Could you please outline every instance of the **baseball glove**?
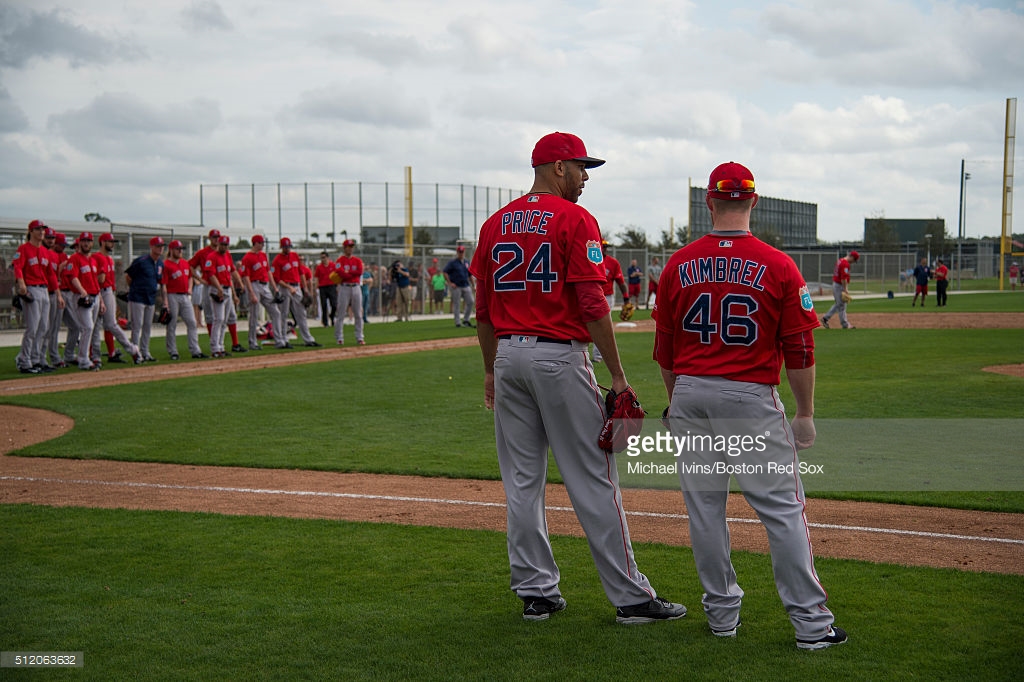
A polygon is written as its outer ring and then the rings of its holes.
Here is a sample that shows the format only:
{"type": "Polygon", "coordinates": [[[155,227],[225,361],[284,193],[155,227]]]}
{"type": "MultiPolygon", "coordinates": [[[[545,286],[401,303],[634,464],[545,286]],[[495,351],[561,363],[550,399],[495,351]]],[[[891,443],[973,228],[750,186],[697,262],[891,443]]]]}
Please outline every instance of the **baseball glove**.
{"type": "Polygon", "coordinates": [[[283,293],[279,290],[274,292],[273,301],[275,304],[279,304],[284,303],[285,297],[283,293]]]}
{"type": "Polygon", "coordinates": [[[89,308],[93,305],[94,301],[94,297],[89,295],[84,296],[80,296],[77,302],[77,305],[82,308],[89,308]]]}
{"type": "Polygon", "coordinates": [[[18,310],[22,310],[23,308],[21,297],[19,294],[15,293],[12,299],[12,307],[18,310]]]}
{"type": "Polygon", "coordinates": [[[308,307],[313,304],[313,299],[311,295],[307,292],[303,292],[302,297],[302,304],[304,307],[308,307]]]}
{"type": "Polygon", "coordinates": [[[637,435],[643,430],[643,419],[646,414],[632,388],[628,388],[620,394],[610,389],[605,399],[607,417],[599,435],[598,444],[603,451],[615,453],[620,452],[627,447],[629,437],[637,435]]]}
{"type": "Polygon", "coordinates": [[[161,308],[157,320],[160,324],[167,325],[170,320],[170,316],[169,309],[165,306],[161,308]]]}
{"type": "Polygon", "coordinates": [[[218,304],[224,302],[225,298],[222,290],[213,287],[210,291],[210,298],[218,304]]]}
{"type": "Polygon", "coordinates": [[[630,302],[625,302],[622,307],[619,316],[621,321],[628,321],[632,319],[635,309],[635,305],[630,302]]]}
{"type": "Polygon", "coordinates": [[[341,278],[340,274],[336,271],[332,271],[329,276],[330,281],[335,284],[341,284],[341,278]]]}
{"type": "Polygon", "coordinates": [[[853,300],[851,296],[847,291],[843,291],[841,294],[841,298],[844,303],[849,303],[853,300]]]}

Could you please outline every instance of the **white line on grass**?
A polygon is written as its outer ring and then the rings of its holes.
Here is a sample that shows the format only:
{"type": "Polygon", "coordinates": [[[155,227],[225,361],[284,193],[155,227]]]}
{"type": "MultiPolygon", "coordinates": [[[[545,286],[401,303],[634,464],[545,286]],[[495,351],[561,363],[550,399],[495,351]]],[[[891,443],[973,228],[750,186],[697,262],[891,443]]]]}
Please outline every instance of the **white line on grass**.
{"type": "MultiPolygon", "coordinates": [[[[437,498],[316,491],[303,491],[215,486],[198,486],[136,482],[108,481],[11,476],[0,476],[0,480],[64,484],[69,485],[86,485],[162,489],[185,491],[240,493],[247,494],[373,500],[504,508],[504,503],[437,498]]],[[[810,527],[816,528],[954,540],[977,541],[1024,545],[1024,540],[1004,538],[941,533],[897,529],[817,523],[808,523],[810,527]]],[[[687,520],[689,515],[652,512],[626,511],[627,516],[687,520]]],[[[739,524],[759,524],[759,519],[737,518],[728,517],[727,522],[739,524]]],[[[573,507],[547,506],[550,511],[574,512],[573,507]]]]}

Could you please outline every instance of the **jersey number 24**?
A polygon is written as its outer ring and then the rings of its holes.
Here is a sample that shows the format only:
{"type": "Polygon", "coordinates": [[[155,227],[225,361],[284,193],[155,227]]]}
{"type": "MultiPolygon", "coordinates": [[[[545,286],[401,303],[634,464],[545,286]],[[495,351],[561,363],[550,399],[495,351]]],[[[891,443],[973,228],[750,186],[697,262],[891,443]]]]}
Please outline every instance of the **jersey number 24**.
{"type": "Polygon", "coordinates": [[[521,245],[512,242],[494,244],[491,255],[492,260],[500,265],[493,273],[493,288],[494,292],[509,291],[525,291],[529,282],[541,283],[543,293],[551,293],[554,282],[558,281],[558,273],[551,270],[551,243],[545,242],[540,244],[523,272],[521,268],[525,261],[525,255],[521,245]]]}

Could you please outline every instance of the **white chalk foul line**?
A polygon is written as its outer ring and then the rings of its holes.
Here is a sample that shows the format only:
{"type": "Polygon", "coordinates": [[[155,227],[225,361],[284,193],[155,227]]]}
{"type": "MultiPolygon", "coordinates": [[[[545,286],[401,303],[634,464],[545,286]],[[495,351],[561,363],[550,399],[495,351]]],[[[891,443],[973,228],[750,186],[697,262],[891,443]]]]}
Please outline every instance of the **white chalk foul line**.
{"type": "MultiPolygon", "coordinates": [[[[373,500],[501,508],[505,507],[505,503],[436,498],[316,491],[304,491],[216,486],[201,486],[136,482],[105,481],[81,479],[65,479],[13,476],[0,476],[0,481],[14,481],[61,484],[66,485],[89,485],[186,491],[238,493],[245,494],[373,500]]],[[[897,529],[817,523],[808,523],[813,528],[932,538],[948,540],[977,541],[1019,545],[1024,545],[1024,540],[982,536],[977,536],[897,529]]],[[[628,516],[682,520],[688,520],[688,515],[670,513],[627,511],[628,516]]],[[[728,517],[727,522],[739,524],[760,524],[758,519],[728,517]]],[[[547,506],[550,511],[573,512],[573,507],[547,506]]]]}

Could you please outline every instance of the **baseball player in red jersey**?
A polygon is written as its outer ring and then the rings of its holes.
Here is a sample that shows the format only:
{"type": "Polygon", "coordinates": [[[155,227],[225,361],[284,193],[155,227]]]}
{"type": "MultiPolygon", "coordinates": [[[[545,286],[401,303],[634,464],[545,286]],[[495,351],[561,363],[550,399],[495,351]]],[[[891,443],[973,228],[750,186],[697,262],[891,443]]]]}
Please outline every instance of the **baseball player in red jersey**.
{"type": "Polygon", "coordinates": [[[350,304],[353,313],[357,345],[365,345],[364,334],[363,308],[361,284],[364,265],[360,258],[353,255],[355,244],[354,240],[346,239],[343,243],[343,254],[336,259],[334,272],[337,274],[338,288],[337,315],[335,321],[335,337],[338,345],[344,345],[344,321],[350,304]]]}
{"type": "Polygon", "coordinates": [[[280,315],[282,325],[286,325],[289,313],[293,314],[296,324],[296,328],[305,345],[310,347],[321,346],[315,339],[309,331],[305,307],[302,302],[302,295],[306,288],[306,283],[301,273],[301,263],[298,256],[292,249],[292,243],[289,237],[285,237],[280,240],[281,251],[273,260],[271,266],[271,273],[284,297],[284,302],[280,304],[280,315]]]}
{"type": "Polygon", "coordinates": [[[99,370],[101,366],[98,356],[94,361],[91,356],[92,344],[91,340],[94,335],[94,329],[99,323],[98,319],[104,310],[105,304],[100,294],[100,286],[97,275],[96,262],[90,254],[93,244],[93,234],[88,232],[82,232],[76,243],[76,250],[70,257],[67,267],[73,303],[71,307],[81,334],[78,346],[77,364],[81,370],[99,370]]]}
{"type": "Polygon", "coordinates": [[[27,240],[18,247],[12,261],[12,268],[15,280],[15,293],[20,296],[25,329],[20,350],[16,358],[16,364],[20,372],[26,374],[36,374],[53,371],[53,367],[45,363],[46,342],[50,313],[49,287],[57,285],[55,275],[50,265],[53,255],[43,244],[44,233],[48,227],[40,220],[33,220],[28,226],[27,240]]]}
{"type": "Polygon", "coordinates": [[[176,239],[169,243],[169,255],[164,259],[160,285],[163,290],[163,299],[166,303],[169,317],[166,327],[165,346],[168,354],[173,361],[179,359],[176,336],[177,320],[185,321],[188,347],[193,358],[205,358],[198,341],[198,327],[191,301],[192,277],[191,267],[188,261],[182,257],[183,243],[176,239]]]}
{"type": "Polygon", "coordinates": [[[833,285],[834,304],[821,319],[822,326],[829,329],[829,320],[833,315],[838,313],[842,329],[852,328],[848,321],[846,312],[847,304],[843,297],[844,295],[849,296],[850,270],[850,263],[859,261],[859,253],[852,249],[845,258],[840,258],[835,265],[832,279],[833,285]]]}
{"type": "Polygon", "coordinates": [[[104,233],[99,238],[100,250],[92,254],[97,279],[100,286],[100,295],[103,305],[99,311],[99,320],[93,329],[91,344],[94,359],[98,361],[101,356],[101,342],[104,335],[108,337],[106,341],[108,352],[108,359],[113,362],[122,362],[119,352],[115,353],[113,343],[118,342],[127,351],[136,364],[141,364],[144,359],[137,346],[133,344],[126,333],[117,323],[117,309],[115,292],[116,276],[115,264],[112,255],[116,241],[112,233],[104,233]]]}
{"type": "Polygon", "coordinates": [[[216,251],[218,241],[221,235],[220,231],[216,229],[211,229],[208,234],[208,244],[196,251],[188,261],[193,275],[192,302],[194,309],[197,324],[201,324],[205,314],[205,325],[209,334],[211,329],[212,321],[212,311],[206,290],[202,271],[203,265],[207,257],[211,252],[216,251]]]}
{"type": "Polygon", "coordinates": [[[657,321],[654,357],[660,366],[670,400],[669,417],[673,436],[689,444],[679,458],[679,471],[688,514],[694,559],[705,593],[702,601],[713,634],[724,637],[736,636],[743,594],[731,562],[726,510],[731,470],[768,534],[776,586],[795,629],[798,648],[817,649],[846,642],[846,632],[833,626],[834,617],[825,604],[827,595],[815,571],[806,518],[797,451],[814,444],[814,330],[818,325],[806,283],[791,258],[757,239],[749,231],[750,214],[758,200],[751,171],[738,163],[719,165],[710,175],[707,199],[714,231],[676,252],[666,264],[659,286],[654,315],[657,321]],[[796,402],[796,416],[789,424],[776,388],[783,362],[796,402]],[[718,438],[751,446],[738,451],[705,446],[718,438]]]}
{"type": "Polygon", "coordinates": [[[329,257],[327,251],[322,251],[320,255],[320,261],[314,269],[314,276],[317,286],[322,326],[326,327],[334,325],[336,317],[338,286],[330,277],[335,270],[335,263],[329,257]]]}
{"type": "Polygon", "coordinates": [[[938,259],[934,273],[937,291],[936,298],[936,305],[939,307],[945,307],[947,300],[947,292],[949,281],[949,270],[942,259],[938,259]]]}
{"type": "Polygon", "coordinates": [[[591,339],[602,349],[615,391],[626,391],[628,383],[620,363],[607,303],[600,290],[605,279],[600,230],[594,217],[576,204],[588,177],[587,170],[605,162],[588,156],[582,140],[572,134],[554,133],[541,138],[533,151],[534,182],[530,192],[506,205],[484,223],[469,271],[477,280],[477,329],[485,366],[485,405],[494,410],[497,454],[507,502],[507,539],[512,589],[524,602],[523,619],[542,620],[567,606],[559,587],[559,574],[547,533],[544,502],[549,445],[586,536],[606,595],[616,609],[617,623],[630,624],[682,618],[686,607],[660,598],[636,565],[622,503],[614,456],[598,447],[597,436],[606,417],[603,399],[586,350],[591,339]]]}
{"type": "Polygon", "coordinates": [[[218,245],[216,250],[207,254],[202,267],[204,283],[207,288],[207,294],[212,306],[212,320],[210,341],[211,357],[222,358],[227,356],[224,343],[224,339],[230,314],[238,303],[238,298],[232,283],[240,280],[231,255],[228,250],[230,239],[227,235],[221,235],[218,239],[218,245]]]}
{"type": "Polygon", "coordinates": [[[269,262],[265,250],[265,238],[261,235],[253,235],[250,251],[244,255],[240,263],[239,272],[243,286],[249,297],[249,332],[248,337],[249,349],[260,350],[259,325],[257,306],[261,304],[268,315],[276,349],[292,348],[287,339],[285,329],[280,313],[280,309],[275,300],[279,289],[270,274],[269,262]]]}
{"type": "Polygon", "coordinates": [[[52,254],[50,264],[55,273],[54,284],[55,288],[50,292],[50,317],[48,323],[45,346],[46,362],[56,368],[64,368],[69,364],[61,357],[59,349],[59,335],[62,319],[70,319],[66,309],[66,303],[61,288],[61,271],[69,256],[65,253],[66,243],[66,237],[61,233],[55,231],[51,228],[47,228],[44,233],[44,243],[52,254]]]}

